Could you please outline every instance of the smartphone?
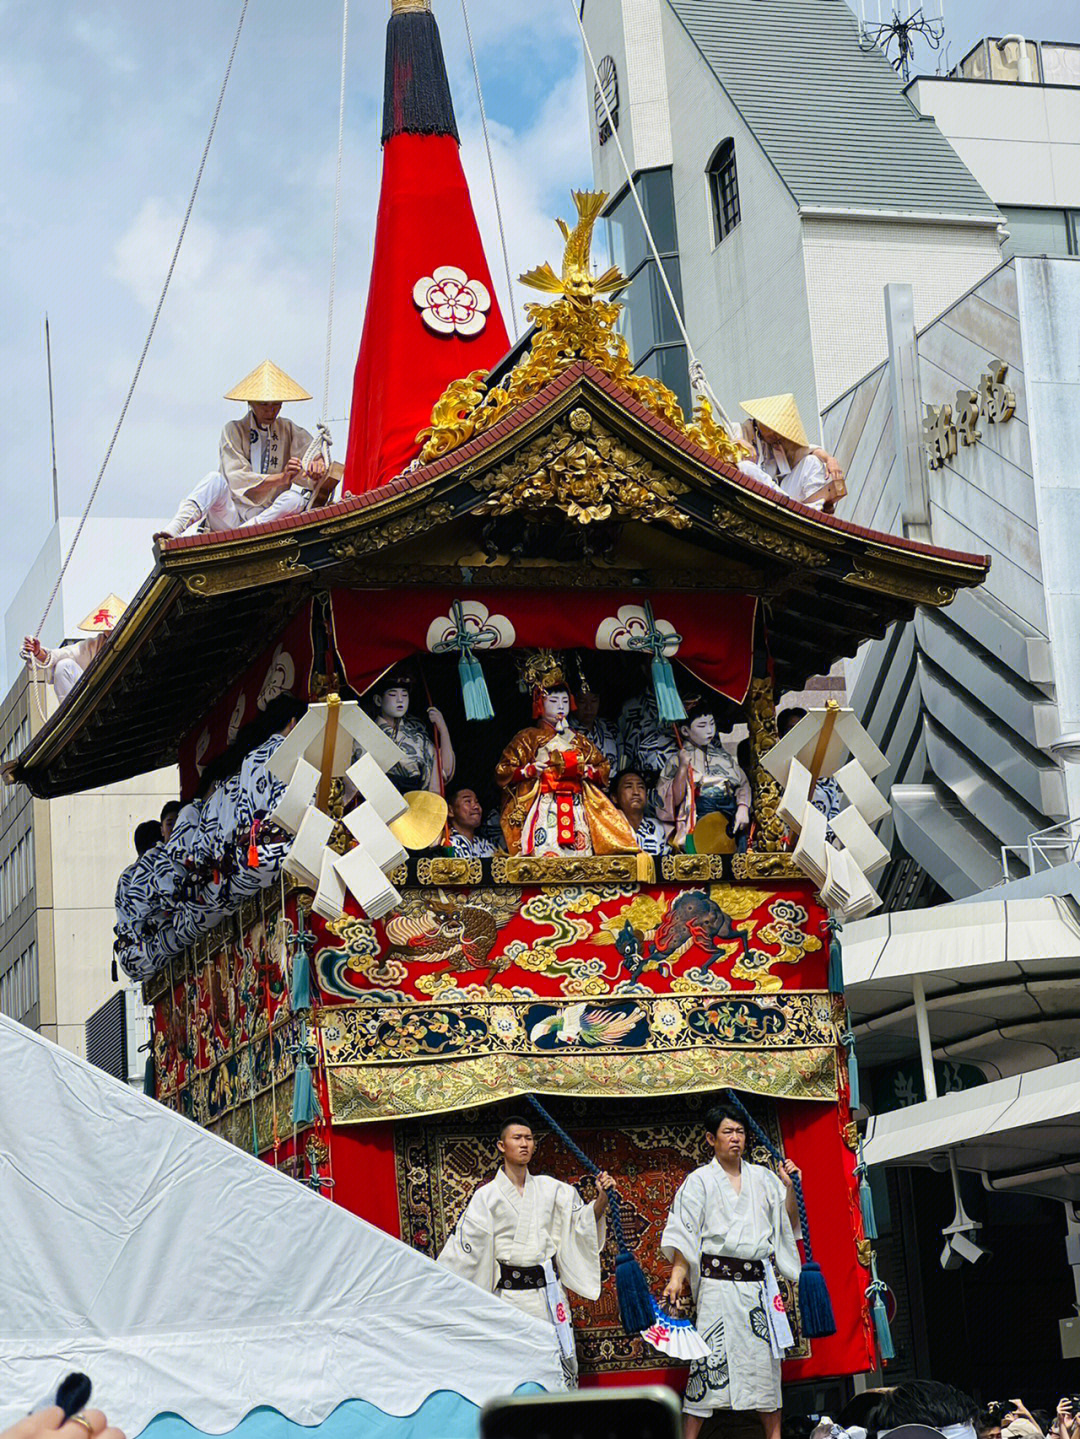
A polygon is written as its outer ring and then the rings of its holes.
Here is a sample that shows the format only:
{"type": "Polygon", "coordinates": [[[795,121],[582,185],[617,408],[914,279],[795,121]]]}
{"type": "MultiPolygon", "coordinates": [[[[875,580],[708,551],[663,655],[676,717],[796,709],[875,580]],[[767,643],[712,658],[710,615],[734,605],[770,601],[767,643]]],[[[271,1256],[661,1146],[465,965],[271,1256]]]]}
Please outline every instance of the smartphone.
{"type": "Polygon", "coordinates": [[[485,1404],[480,1417],[480,1439],[682,1439],[681,1407],[675,1392],[659,1384],[616,1388],[599,1388],[568,1393],[515,1396],[485,1404]]]}

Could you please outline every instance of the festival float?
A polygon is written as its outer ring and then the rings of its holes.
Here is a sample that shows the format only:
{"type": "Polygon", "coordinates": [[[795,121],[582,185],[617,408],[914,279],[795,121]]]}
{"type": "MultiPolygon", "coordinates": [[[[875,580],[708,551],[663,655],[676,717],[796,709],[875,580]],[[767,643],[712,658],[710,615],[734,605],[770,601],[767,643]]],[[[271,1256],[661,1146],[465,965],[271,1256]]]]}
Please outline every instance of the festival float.
{"type": "MultiPolygon", "coordinates": [[[[589,246],[605,197],[575,194],[560,261],[522,277],[540,291],[524,341],[510,348],[469,201],[437,30],[426,4],[396,0],[388,32],[383,178],[369,300],[356,371],[343,499],[241,531],[183,536],[159,544],[152,572],[81,683],[20,758],[16,777],[44,799],[178,762],[184,801],[249,719],[286,694],[308,704],[300,725],[237,778],[246,802],[225,846],[146,877],[159,896],[139,932],[120,934],[118,956],[152,1005],[155,1097],[434,1259],[475,1186],[492,1175],[496,1119],[538,1097],[590,1158],[617,1178],[625,1240],[659,1295],[667,1276],[658,1241],[675,1188],[704,1157],[701,1114],[718,1092],[734,1091],[770,1142],[802,1169],[813,1252],[830,1288],[836,1333],[797,1339],[784,1371],[787,1382],[872,1368],[879,1293],[862,1212],[834,923],[797,852],[776,758],[778,702],[869,639],[983,580],[988,561],[865,529],[791,500],[738,470],[741,451],[705,397],[687,417],[664,384],[632,371],[618,326],[620,273],[595,274],[589,246]],[[570,694],[597,694],[620,760],[648,770],[670,844],[647,854],[606,792],[611,761],[566,715],[570,694]],[[713,719],[703,749],[744,732],[750,824],[708,799],[692,766],[671,782],[696,715],[713,719]],[[490,853],[456,854],[447,842],[445,789],[461,783],[502,814],[490,853]]],[[[657,1352],[619,1326],[610,1240],[601,1300],[573,1309],[583,1383],[612,1383],[670,1372],[657,1352]]],[[[593,1187],[555,1133],[542,1126],[534,1168],[593,1187]]],[[[810,718],[811,791],[837,717],[810,718]]],[[[182,810],[177,831],[197,824],[210,799],[182,810]]]]}

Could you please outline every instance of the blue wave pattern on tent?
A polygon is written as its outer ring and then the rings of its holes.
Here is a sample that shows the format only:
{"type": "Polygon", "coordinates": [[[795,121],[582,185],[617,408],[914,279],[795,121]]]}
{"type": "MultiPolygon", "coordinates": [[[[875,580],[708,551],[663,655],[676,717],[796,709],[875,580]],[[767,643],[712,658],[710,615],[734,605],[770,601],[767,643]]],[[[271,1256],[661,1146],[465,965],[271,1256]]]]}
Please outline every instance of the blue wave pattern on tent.
{"type": "MultiPolygon", "coordinates": [[[[480,1408],[458,1394],[441,1391],[431,1395],[412,1415],[400,1416],[388,1415],[371,1403],[357,1399],[345,1400],[318,1426],[304,1426],[288,1419],[274,1409],[260,1408],[252,1411],[229,1434],[237,1439],[310,1439],[316,1435],[321,1439],[433,1439],[476,1439],[480,1408]]],[[[204,1433],[175,1414],[163,1414],[151,1420],[138,1439],[194,1439],[204,1433]]],[[[518,1394],[543,1393],[541,1386],[527,1383],[516,1390],[518,1394]]]]}

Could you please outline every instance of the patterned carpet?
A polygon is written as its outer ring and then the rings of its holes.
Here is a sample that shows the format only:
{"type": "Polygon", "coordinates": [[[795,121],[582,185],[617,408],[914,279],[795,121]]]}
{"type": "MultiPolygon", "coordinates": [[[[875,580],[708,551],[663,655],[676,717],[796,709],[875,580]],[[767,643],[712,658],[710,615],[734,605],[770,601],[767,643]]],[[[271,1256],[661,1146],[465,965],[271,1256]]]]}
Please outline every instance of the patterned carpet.
{"type": "MultiPolygon", "coordinates": [[[[647,1275],[654,1294],[659,1295],[670,1271],[659,1252],[659,1241],[673,1195],[687,1172],[709,1158],[701,1117],[708,1105],[708,1096],[690,1095],[651,1101],[545,1100],[545,1105],[595,1163],[614,1174],[624,1198],[623,1213],[627,1239],[647,1275]]],[[[397,1174],[403,1240],[435,1257],[475,1188],[492,1177],[499,1163],[493,1131],[501,1116],[491,1109],[398,1123],[395,1127],[397,1174]]],[[[581,1373],[585,1374],[658,1367],[662,1362],[655,1353],[624,1333],[619,1323],[614,1281],[615,1243],[610,1235],[603,1255],[604,1287],[600,1299],[592,1304],[573,1297],[573,1309],[581,1373]]],[[[596,1195],[592,1180],[582,1176],[579,1162],[537,1123],[538,1146],[532,1168],[535,1173],[549,1173],[577,1185],[588,1200],[596,1195]]],[[[773,1101],[741,1096],[775,1145],[781,1145],[773,1101]]],[[[759,1162],[768,1162],[763,1151],[749,1156],[759,1162]]]]}

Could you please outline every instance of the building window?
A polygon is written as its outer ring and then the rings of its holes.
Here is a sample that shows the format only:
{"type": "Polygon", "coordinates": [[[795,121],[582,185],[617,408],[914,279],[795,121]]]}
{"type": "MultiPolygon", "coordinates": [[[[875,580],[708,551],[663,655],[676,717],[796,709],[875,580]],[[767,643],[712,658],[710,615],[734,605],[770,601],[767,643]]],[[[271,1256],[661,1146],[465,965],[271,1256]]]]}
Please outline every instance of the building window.
{"type": "Polygon", "coordinates": [[[1002,207],[1010,237],[1003,243],[1002,252],[1005,257],[1022,256],[1076,256],[1080,251],[1080,211],[1029,207],[1002,207]]]}
{"type": "Polygon", "coordinates": [[[660,260],[652,253],[632,194],[626,187],[609,207],[605,215],[610,256],[630,281],[618,297],[624,307],[618,325],[627,342],[632,362],[637,372],[660,378],[673,390],[686,414],[692,406],[686,350],[659,269],[661,263],[679,306],[682,302],[674,197],[670,168],[640,172],[634,181],[660,260]]]}
{"type": "Polygon", "coordinates": [[[734,140],[727,137],[714,151],[706,170],[713,218],[714,244],[719,244],[740,222],[740,210],[734,140]]]}

